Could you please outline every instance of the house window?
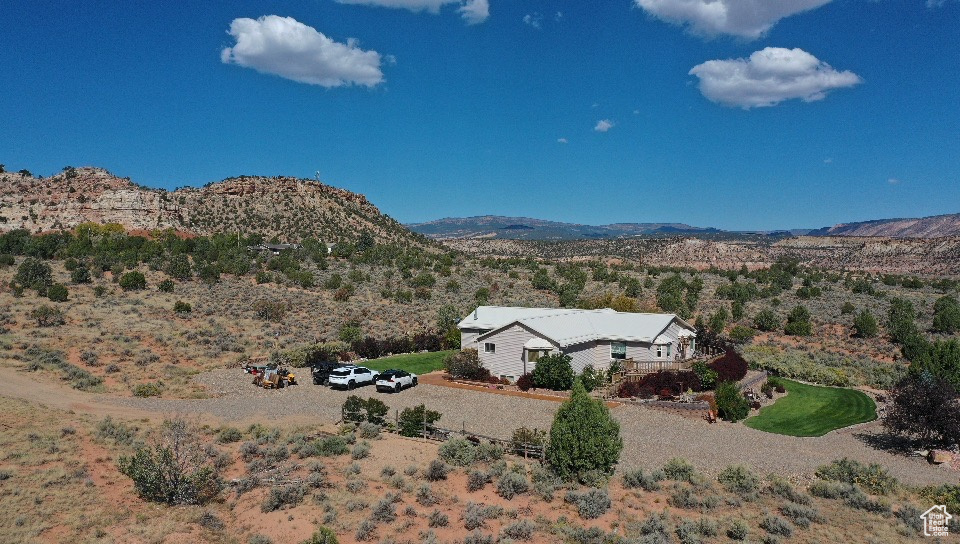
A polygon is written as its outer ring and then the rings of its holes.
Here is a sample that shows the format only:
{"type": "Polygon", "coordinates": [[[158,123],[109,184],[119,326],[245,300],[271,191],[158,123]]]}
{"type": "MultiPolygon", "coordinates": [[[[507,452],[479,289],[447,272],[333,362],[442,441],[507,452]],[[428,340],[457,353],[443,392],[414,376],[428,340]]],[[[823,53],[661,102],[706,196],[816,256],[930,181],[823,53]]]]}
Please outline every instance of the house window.
{"type": "Polygon", "coordinates": [[[658,358],[662,358],[663,356],[663,350],[664,346],[660,345],[656,345],[656,357],[658,358]]]}
{"type": "Polygon", "coordinates": [[[626,342],[612,342],[610,346],[611,359],[626,359],[626,342]]]}
{"type": "Polygon", "coordinates": [[[491,343],[487,342],[488,343],[484,343],[484,352],[487,353],[495,353],[496,349],[495,343],[491,343]]]}

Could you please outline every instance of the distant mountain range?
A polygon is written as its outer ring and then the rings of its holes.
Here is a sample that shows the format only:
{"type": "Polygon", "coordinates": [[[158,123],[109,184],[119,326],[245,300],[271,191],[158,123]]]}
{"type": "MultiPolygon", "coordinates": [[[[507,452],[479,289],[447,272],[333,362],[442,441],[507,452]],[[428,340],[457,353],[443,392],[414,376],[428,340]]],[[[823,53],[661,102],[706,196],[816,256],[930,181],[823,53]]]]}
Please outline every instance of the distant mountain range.
{"type": "Polygon", "coordinates": [[[413,231],[435,239],[500,239],[545,240],[605,239],[639,236],[691,236],[720,238],[728,236],[761,235],[781,238],[787,236],[803,235],[818,236],[859,236],[909,238],[931,238],[947,236],[960,236],[960,213],[913,219],[888,219],[839,224],[834,226],[817,229],[787,229],[771,231],[730,231],[709,227],[698,227],[680,223],[619,223],[604,225],[588,225],[550,221],[525,217],[483,216],[460,218],[446,218],[428,222],[404,225],[413,231]]]}
{"type": "Polygon", "coordinates": [[[696,227],[678,223],[625,223],[595,226],[552,221],[523,217],[480,216],[465,218],[449,218],[423,223],[404,225],[412,230],[432,238],[492,238],[546,240],[589,239],[615,238],[638,235],[677,234],[698,234],[722,232],[716,229],[696,227]]]}
{"type": "Polygon", "coordinates": [[[947,214],[920,218],[908,218],[886,219],[840,224],[830,227],[810,231],[808,235],[819,236],[871,236],[901,238],[931,238],[960,235],[960,214],[947,214]]]}

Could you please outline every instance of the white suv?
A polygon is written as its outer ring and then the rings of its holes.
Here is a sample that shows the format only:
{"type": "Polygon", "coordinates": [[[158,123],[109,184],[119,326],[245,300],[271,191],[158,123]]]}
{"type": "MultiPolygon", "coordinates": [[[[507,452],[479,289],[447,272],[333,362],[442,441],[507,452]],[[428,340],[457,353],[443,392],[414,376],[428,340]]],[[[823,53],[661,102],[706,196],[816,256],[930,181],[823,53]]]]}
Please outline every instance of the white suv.
{"type": "Polygon", "coordinates": [[[342,387],[348,389],[352,389],[359,385],[374,384],[379,374],[365,367],[352,365],[337,368],[330,372],[328,383],[331,388],[342,387]]]}

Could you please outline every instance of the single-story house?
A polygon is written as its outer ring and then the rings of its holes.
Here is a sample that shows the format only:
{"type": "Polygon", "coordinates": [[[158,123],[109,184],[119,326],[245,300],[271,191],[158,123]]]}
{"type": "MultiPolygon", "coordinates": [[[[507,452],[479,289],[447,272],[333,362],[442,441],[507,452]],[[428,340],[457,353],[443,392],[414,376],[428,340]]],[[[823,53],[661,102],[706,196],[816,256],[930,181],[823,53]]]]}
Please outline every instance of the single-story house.
{"type": "Polygon", "coordinates": [[[458,324],[461,334],[461,349],[473,348],[478,350],[481,363],[494,375],[512,380],[533,370],[540,355],[563,353],[570,356],[574,371],[579,374],[588,365],[597,370],[607,370],[612,361],[628,359],[650,363],[649,368],[670,368],[675,361],[692,357],[696,348],[694,327],[674,314],[632,313],[604,309],[594,310],[480,306],[458,324]]]}
{"type": "Polygon", "coordinates": [[[278,244],[266,243],[247,247],[248,251],[269,252],[276,256],[280,255],[281,252],[287,250],[294,250],[302,248],[301,244],[290,243],[282,243],[278,244]]]}

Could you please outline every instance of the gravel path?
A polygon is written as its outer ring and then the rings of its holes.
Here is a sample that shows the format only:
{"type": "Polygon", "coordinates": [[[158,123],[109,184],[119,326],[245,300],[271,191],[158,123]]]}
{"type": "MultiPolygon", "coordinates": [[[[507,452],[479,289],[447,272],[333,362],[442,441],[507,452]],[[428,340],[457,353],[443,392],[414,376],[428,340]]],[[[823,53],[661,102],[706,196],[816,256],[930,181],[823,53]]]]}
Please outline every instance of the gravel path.
{"type": "MultiPolygon", "coordinates": [[[[760,432],[742,425],[722,422],[715,425],[637,406],[621,405],[612,410],[620,423],[625,445],[620,467],[660,465],[672,457],[685,457],[707,473],[714,473],[731,464],[746,464],[762,474],[773,473],[789,477],[809,476],[821,465],[845,456],[864,462],[878,462],[887,467],[893,475],[906,483],[918,485],[958,482],[958,473],[930,465],[921,459],[897,456],[867,446],[857,435],[877,433],[879,424],[875,422],[836,431],[821,437],[799,438],[760,432]]],[[[252,386],[250,376],[237,370],[217,370],[199,375],[195,378],[219,398],[192,400],[147,399],[106,397],[105,402],[149,412],[210,415],[228,422],[257,419],[304,422],[331,423],[339,419],[341,405],[349,395],[376,396],[390,406],[391,412],[422,403],[443,414],[439,426],[455,429],[465,426],[468,431],[508,439],[515,428],[522,426],[548,429],[559,403],[555,402],[424,384],[397,394],[377,393],[371,385],[351,392],[334,390],[307,382],[303,385],[276,390],[262,390],[252,386]]]]}

